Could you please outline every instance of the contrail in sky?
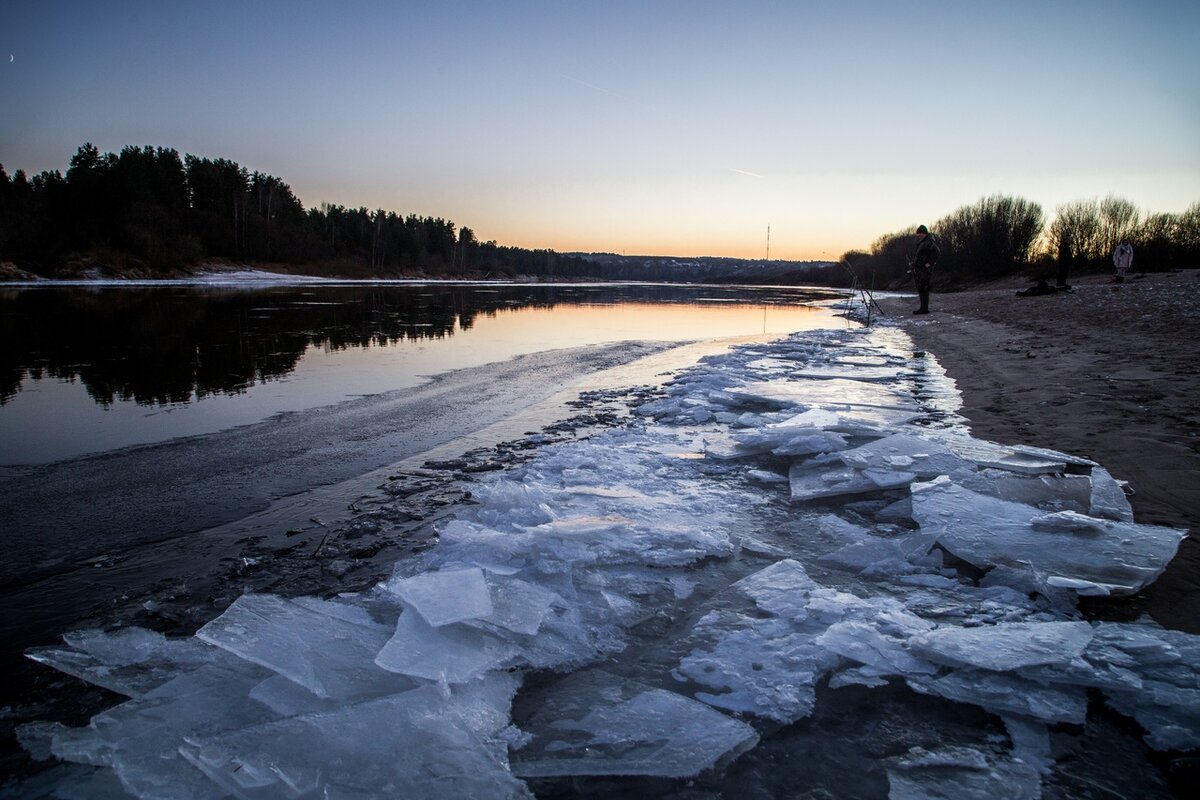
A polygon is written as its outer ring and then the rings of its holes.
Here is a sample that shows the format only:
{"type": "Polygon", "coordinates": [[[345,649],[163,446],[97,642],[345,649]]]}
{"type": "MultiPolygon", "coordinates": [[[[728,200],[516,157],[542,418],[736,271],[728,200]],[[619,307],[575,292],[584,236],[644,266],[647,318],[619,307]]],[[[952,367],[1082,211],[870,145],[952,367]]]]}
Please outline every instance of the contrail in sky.
{"type": "Polygon", "coordinates": [[[622,95],[604,88],[597,86],[564,74],[560,76],[567,80],[581,85],[601,93],[624,100],[629,99],[622,95]]]}
{"type": "Polygon", "coordinates": [[[766,176],[756,173],[748,171],[735,168],[727,168],[731,171],[740,174],[756,178],[765,178],[766,176]]]}

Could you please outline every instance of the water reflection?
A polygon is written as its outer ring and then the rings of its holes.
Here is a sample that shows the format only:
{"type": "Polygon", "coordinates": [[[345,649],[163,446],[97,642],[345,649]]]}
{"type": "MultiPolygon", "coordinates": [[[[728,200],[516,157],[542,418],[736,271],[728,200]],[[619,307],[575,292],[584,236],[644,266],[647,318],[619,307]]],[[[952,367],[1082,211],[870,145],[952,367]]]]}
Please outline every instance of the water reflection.
{"type": "Polygon", "coordinates": [[[808,293],[778,288],[748,295],[747,290],[700,287],[630,286],[615,287],[567,286],[483,287],[457,284],[453,286],[388,286],[276,287],[254,291],[176,287],[158,289],[134,288],[8,290],[0,294],[3,337],[0,342],[0,405],[12,400],[27,379],[53,378],[81,382],[95,402],[108,406],[119,400],[147,404],[180,403],[217,394],[232,394],[291,373],[309,347],[335,352],[352,347],[386,346],[406,340],[440,339],[472,328],[478,318],[521,309],[552,309],[561,304],[614,306],[632,302],[691,303],[720,301],[754,305],[794,304],[812,297],[808,293]]]}
{"type": "Polygon", "coordinates": [[[812,326],[814,292],[787,288],[760,289],[650,285],[359,285],[252,288],[204,287],[0,288],[0,464],[28,464],[254,423],[278,413],[320,407],[353,397],[418,386],[432,374],[490,363],[541,350],[635,339],[678,341],[796,330],[812,326]]]}

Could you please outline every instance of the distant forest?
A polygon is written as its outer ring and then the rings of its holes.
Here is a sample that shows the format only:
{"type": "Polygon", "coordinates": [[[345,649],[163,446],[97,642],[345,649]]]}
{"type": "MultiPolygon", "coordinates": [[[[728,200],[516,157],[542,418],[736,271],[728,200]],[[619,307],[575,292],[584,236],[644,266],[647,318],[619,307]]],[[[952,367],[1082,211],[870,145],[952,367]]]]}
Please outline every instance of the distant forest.
{"type": "MultiPolygon", "coordinates": [[[[170,148],[126,146],[120,153],[103,153],[90,143],[79,147],[66,172],[44,171],[30,178],[20,169],[10,177],[0,164],[0,277],[20,271],[43,277],[168,277],[216,263],[263,267],[277,271],[344,277],[502,278],[528,275],[540,279],[723,282],[846,286],[853,279],[882,289],[906,284],[907,261],[916,244],[911,228],[879,237],[868,250],[850,250],[836,263],[701,258],[687,259],[531,250],[478,241],[472,229],[440,218],[326,204],[307,211],[283,180],[227,160],[185,156],[170,148]]],[[[967,285],[1006,275],[1046,276],[1064,262],[1075,272],[1112,268],[1108,258],[1117,243],[1128,238],[1135,247],[1134,270],[1200,266],[1200,202],[1179,214],[1144,214],[1131,203],[1118,197],[1079,201],[1059,207],[1050,223],[1040,206],[1025,199],[996,195],[959,209],[930,225],[942,242],[942,257],[936,279],[941,285],[967,285]]]]}
{"type": "Polygon", "coordinates": [[[29,179],[20,169],[10,178],[0,165],[0,259],[37,275],[71,276],[95,266],[126,276],[161,276],[213,261],[270,266],[281,270],[351,277],[497,275],[522,274],[576,278],[593,274],[581,258],[478,241],[470,228],[443,219],[326,204],[306,210],[285,181],[227,160],[185,156],[170,148],[126,146],[119,154],[104,153],[88,142],[74,154],[65,175],[56,170],[42,172],[29,179]]]}

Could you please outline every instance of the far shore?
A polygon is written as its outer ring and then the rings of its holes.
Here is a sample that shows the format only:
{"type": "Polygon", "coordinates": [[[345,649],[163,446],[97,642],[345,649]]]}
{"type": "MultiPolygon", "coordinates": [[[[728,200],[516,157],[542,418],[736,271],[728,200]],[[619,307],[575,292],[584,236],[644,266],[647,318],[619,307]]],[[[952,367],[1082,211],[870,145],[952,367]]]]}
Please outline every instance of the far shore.
{"type": "Polygon", "coordinates": [[[1200,346],[1195,332],[1200,316],[1200,269],[1131,277],[1118,286],[1107,276],[1083,276],[1068,293],[1016,296],[1028,283],[1015,279],[967,291],[933,294],[929,316],[912,316],[916,296],[879,298],[883,313],[911,335],[916,346],[933,354],[958,385],[973,435],[1005,443],[1031,444],[1091,458],[1128,484],[1136,521],[1190,530],[1174,560],[1159,580],[1135,597],[1087,604],[1095,613],[1133,619],[1145,613],[1166,627],[1200,634],[1200,422],[1200,346]]]}

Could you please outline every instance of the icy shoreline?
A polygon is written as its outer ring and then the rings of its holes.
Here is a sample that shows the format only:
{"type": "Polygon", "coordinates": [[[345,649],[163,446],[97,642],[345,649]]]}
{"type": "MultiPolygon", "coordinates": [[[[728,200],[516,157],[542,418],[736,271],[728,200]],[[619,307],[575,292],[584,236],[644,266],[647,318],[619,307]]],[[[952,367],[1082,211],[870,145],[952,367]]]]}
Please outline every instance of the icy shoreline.
{"type": "Polygon", "coordinates": [[[991,729],[900,730],[849,781],[858,796],[1038,797],[1069,784],[1057,770],[1064,730],[1091,730],[1089,691],[1145,728],[1151,748],[1185,750],[1200,745],[1200,638],[1144,624],[1090,623],[1074,610],[1077,595],[1133,592],[1158,576],[1183,532],[1135,524],[1119,485],[1098,465],[1059,453],[973,441],[953,414],[955,396],[931,356],[912,357],[907,337],[893,329],[812,332],[711,357],[669,383],[665,397],[637,407],[635,422],[580,441],[546,446],[528,463],[471,486],[478,504],[440,526],[437,546],[397,565],[394,576],[366,593],[324,600],[247,594],[190,639],[171,641],[143,629],[69,635],[66,647],[38,649],[31,657],[132,698],[78,730],[38,723],[21,731],[30,752],[86,766],[57,775],[58,792],[156,797],[163,786],[179,797],[523,796],[557,775],[691,777],[715,792],[739,769],[768,780],[750,764],[784,731],[800,730],[832,688],[873,687],[901,707],[931,697],[981,710],[991,729]]]}

